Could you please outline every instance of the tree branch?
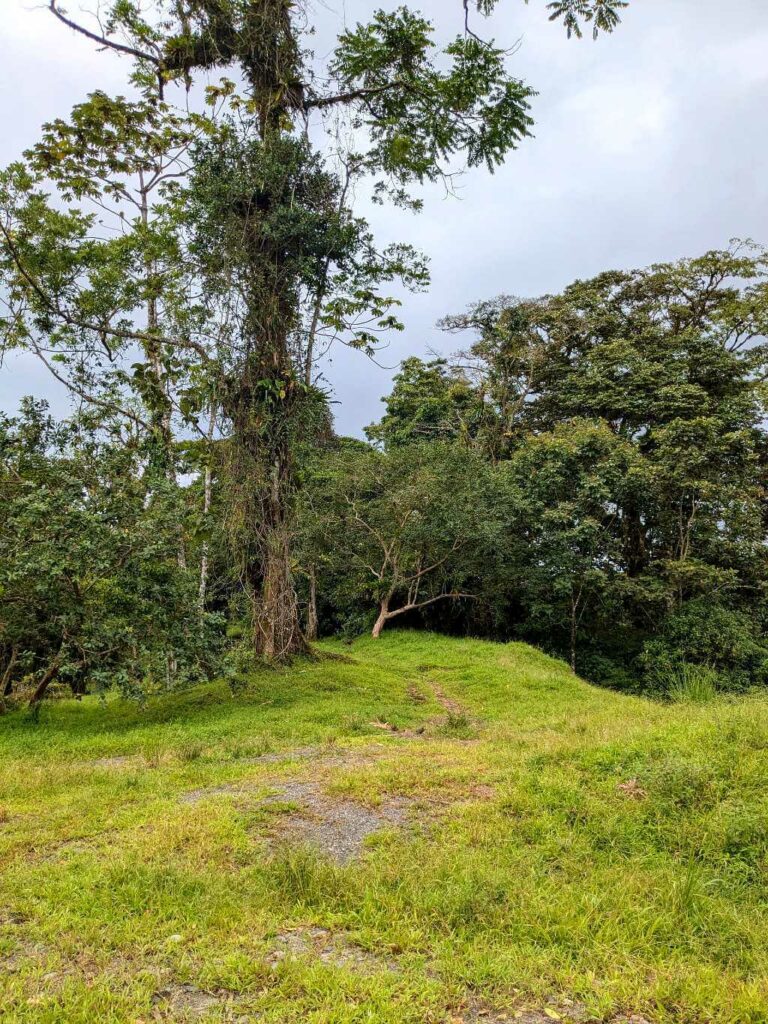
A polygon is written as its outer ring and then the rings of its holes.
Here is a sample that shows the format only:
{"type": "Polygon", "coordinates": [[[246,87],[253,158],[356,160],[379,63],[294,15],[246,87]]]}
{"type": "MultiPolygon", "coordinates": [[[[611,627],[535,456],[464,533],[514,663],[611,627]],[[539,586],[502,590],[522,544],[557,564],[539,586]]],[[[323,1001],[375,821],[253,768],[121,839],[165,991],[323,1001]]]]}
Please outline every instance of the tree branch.
{"type": "Polygon", "coordinates": [[[445,599],[469,599],[476,600],[477,596],[472,594],[459,592],[453,593],[443,593],[434,597],[418,602],[407,604],[398,609],[388,612],[386,618],[391,619],[407,612],[420,609],[445,599]]]}
{"type": "Polygon", "coordinates": [[[58,0],[49,0],[49,9],[57,19],[74,31],[84,36],[95,43],[133,57],[153,63],[160,70],[164,67],[161,59],[155,55],[147,53],[136,48],[111,40],[107,36],[102,36],[87,29],[66,16],[57,6],[58,0]]]}
{"type": "Polygon", "coordinates": [[[409,583],[420,580],[426,575],[443,565],[449,559],[451,555],[462,546],[462,541],[455,540],[449,552],[442,559],[431,565],[420,570],[411,576],[406,578],[401,581],[403,583],[409,583]]]}
{"type": "Polygon", "coordinates": [[[305,111],[316,109],[323,109],[337,105],[345,105],[379,95],[398,88],[408,88],[407,83],[398,80],[381,86],[362,88],[328,97],[322,97],[306,100],[304,104],[305,111]]]}
{"type": "Polygon", "coordinates": [[[60,374],[44,356],[41,350],[33,341],[29,341],[35,354],[45,366],[54,378],[69,390],[90,404],[111,412],[130,420],[148,431],[151,430],[150,425],[137,414],[113,403],[96,397],[60,374]]]}
{"type": "Polygon", "coordinates": [[[69,326],[103,335],[107,334],[115,338],[128,341],[135,341],[154,346],[161,344],[176,348],[188,348],[194,351],[206,362],[212,362],[211,358],[203,346],[191,339],[176,341],[163,336],[152,335],[139,331],[122,329],[81,319],[66,311],[52,298],[47,294],[42,286],[25,266],[10,233],[2,222],[0,222],[0,232],[3,236],[14,263],[22,277],[44,305],[62,321],[69,326]]]}

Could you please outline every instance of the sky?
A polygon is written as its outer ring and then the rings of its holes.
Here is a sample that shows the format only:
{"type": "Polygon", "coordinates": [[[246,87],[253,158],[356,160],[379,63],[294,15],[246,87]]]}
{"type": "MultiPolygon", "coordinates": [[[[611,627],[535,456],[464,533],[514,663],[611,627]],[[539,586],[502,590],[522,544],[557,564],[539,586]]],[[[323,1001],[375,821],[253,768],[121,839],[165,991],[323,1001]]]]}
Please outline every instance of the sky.
{"type": "MultiPolygon", "coordinates": [[[[451,354],[462,342],[435,327],[440,317],[500,293],[529,297],[557,291],[572,281],[607,269],[639,267],[726,246],[732,237],[751,238],[768,246],[768,0],[632,0],[616,33],[598,39],[568,40],[561,26],[547,21],[546,0],[501,0],[497,15],[481,29],[505,46],[520,42],[511,64],[513,73],[538,91],[533,103],[534,132],[493,176],[480,169],[462,176],[456,198],[436,187],[425,190],[425,208],[419,216],[361,203],[381,242],[409,241],[431,257],[432,285],[426,294],[403,296],[404,333],[394,334],[375,364],[359,353],[337,347],[322,369],[334,393],[337,430],[355,435],[384,412],[381,400],[400,361],[410,355],[451,354]]],[[[92,88],[125,93],[125,65],[59,26],[38,0],[1,0],[0,34],[4,63],[0,85],[0,164],[7,164],[34,142],[42,122],[64,115],[92,88]]],[[[398,6],[388,0],[310,0],[317,30],[314,46],[320,58],[330,49],[337,28],[365,20],[375,8],[398,6]]],[[[44,370],[29,357],[16,357],[0,369],[0,409],[11,412],[21,394],[49,395],[56,410],[63,402],[44,370]]],[[[461,31],[461,0],[423,0],[414,4],[437,24],[444,39],[461,31]]],[[[92,8],[95,0],[69,0],[69,14],[92,8]]]]}

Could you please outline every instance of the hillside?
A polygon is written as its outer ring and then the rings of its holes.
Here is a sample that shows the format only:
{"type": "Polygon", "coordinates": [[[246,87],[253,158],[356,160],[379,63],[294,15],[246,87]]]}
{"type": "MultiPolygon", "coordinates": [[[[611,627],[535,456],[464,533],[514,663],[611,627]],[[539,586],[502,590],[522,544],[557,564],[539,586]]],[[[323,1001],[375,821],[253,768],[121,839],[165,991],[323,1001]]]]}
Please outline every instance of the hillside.
{"type": "Polygon", "coordinates": [[[405,1024],[556,1019],[749,1022],[768,1021],[768,902],[766,898],[768,701],[762,698],[667,706],[596,689],[532,648],[393,632],[377,642],[324,643],[323,659],[256,676],[248,692],[234,699],[222,683],[151,701],[145,709],[113,699],[51,702],[36,725],[23,715],[0,717],[0,1018],[4,1024],[72,1024],[207,1021],[405,1024]]]}

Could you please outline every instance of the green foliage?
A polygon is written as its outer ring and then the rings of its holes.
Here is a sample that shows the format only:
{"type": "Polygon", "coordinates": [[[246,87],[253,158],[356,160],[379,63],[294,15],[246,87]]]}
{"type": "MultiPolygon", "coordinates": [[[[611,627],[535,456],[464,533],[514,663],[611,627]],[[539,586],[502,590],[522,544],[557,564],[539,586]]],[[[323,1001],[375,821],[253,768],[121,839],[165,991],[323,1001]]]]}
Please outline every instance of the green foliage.
{"type": "Polygon", "coordinates": [[[618,510],[642,485],[642,470],[631,445],[611,431],[606,424],[575,420],[546,433],[526,439],[500,469],[501,478],[512,491],[512,546],[517,557],[511,563],[518,578],[518,597],[528,609],[529,629],[567,649],[575,666],[578,636],[584,619],[610,621],[616,616],[616,579],[621,561],[621,548],[615,528],[618,510]]]}
{"type": "Polygon", "coordinates": [[[714,699],[717,693],[717,674],[712,669],[700,664],[690,664],[683,662],[677,666],[669,682],[667,693],[670,699],[675,703],[706,703],[714,699]]]}
{"type": "Polygon", "coordinates": [[[21,418],[0,420],[0,487],[4,512],[0,534],[0,667],[8,668],[7,693],[32,693],[43,680],[65,682],[77,693],[120,687],[124,692],[139,695],[200,679],[215,666],[218,646],[216,619],[200,613],[196,603],[196,579],[179,562],[179,519],[184,516],[182,496],[170,485],[149,495],[137,471],[138,451],[118,437],[103,437],[87,421],[53,424],[43,405],[26,402],[21,418]]]}
{"type": "MultiPolygon", "coordinates": [[[[61,611],[35,594],[35,642],[7,641],[3,675],[30,659],[65,678],[69,660],[127,683],[159,677],[159,650],[183,648],[206,598],[253,628],[231,660],[237,686],[256,655],[279,661],[305,649],[296,586],[307,609],[307,626],[351,631],[403,615],[451,630],[533,639],[601,678],[667,691],[681,672],[717,673],[717,688],[743,688],[766,680],[768,562],[766,535],[768,257],[745,243],[693,259],[573,282],[561,295],[485,301],[444,322],[448,331],[473,331],[472,343],[457,362],[406,360],[397,376],[383,419],[366,431],[377,449],[334,440],[327,397],[316,385],[317,355],[338,340],[371,354],[388,331],[403,329],[393,283],[417,291],[428,283],[427,261],[407,244],[378,248],[369,224],[355,213],[357,186],[372,178],[376,198],[418,206],[413,187],[450,178],[463,166],[495,168],[530,133],[530,87],[510,75],[507,51],[475,32],[471,15],[491,16],[496,0],[466,0],[464,33],[440,51],[434,26],[406,4],[342,33],[322,74],[315,74],[303,45],[305,11],[284,0],[110,1],[92,24],[90,38],[132,59],[132,99],[94,91],[65,118],[45,124],[38,144],[0,175],[0,276],[7,313],[0,324],[3,345],[31,350],[69,387],[94,424],[90,442],[45,441],[50,507],[17,506],[16,541],[48,521],[90,539],[63,545],[66,557],[99,566],[99,584],[60,594],[61,611]],[[139,547],[117,557],[115,531],[103,529],[110,499],[122,502],[139,547]],[[314,132],[331,111],[355,145],[321,157],[314,132]],[[202,86],[205,114],[172,103],[173,85],[202,86]],[[147,657],[126,658],[136,633],[150,637],[147,657]],[[100,481],[87,502],[78,496],[89,473],[100,481]],[[201,439],[178,444],[174,435],[191,428],[201,439]],[[152,614],[166,587],[168,616],[152,614]],[[132,579],[121,581],[115,557],[132,579]]],[[[612,32],[627,4],[621,0],[554,0],[547,10],[570,34],[612,32]]],[[[90,33],[51,0],[50,9],[65,24],[90,33]]],[[[33,595],[33,573],[7,583],[33,595]]],[[[196,659],[172,653],[165,666],[196,659]]]]}
{"type": "Polygon", "coordinates": [[[701,667],[702,672],[714,675],[720,688],[741,689],[768,682],[768,641],[753,613],[724,605],[715,599],[701,597],[684,605],[681,610],[665,619],[659,636],[645,643],[641,657],[649,683],[662,691],[679,684],[679,675],[697,671],[692,666],[701,667]]]}
{"type": "Polygon", "coordinates": [[[473,343],[456,365],[408,360],[395,380],[384,418],[367,433],[390,451],[415,439],[457,437],[492,466],[494,512],[506,526],[495,535],[495,555],[478,570],[483,582],[480,602],[464,610],[463,628],[524,637],[563,653],[594,677],[627,688],[640,685],[665,693],[684,664],[716,672],[718,689],[737,689],[765,683],[768,575],[765,473],[768,457],[764,379],[768,362],[768,259],[760,248],[742,243],[701,257],[630,272],[610,272],[571,285],[560,295],[528,300],[499,297],[443,321],[450,332],[472,331],[473,343]]]}
{"type": "Polygon", "coordinates": [[[366,430],[368,439],[389,449],[413,442],[466,440],[471,441],[476,434],[482,417],[482,405],[470,383],[461,373],[453,370],[444,359],[434,360],[426,364],[418,358],[412,357],[403,361],[395,377],[392,393],[385,398],[386,414],[379,423],[370,425],[366,430]]]}
{"type": "MultiPolygon", "coordinates": [[[[562,21],[566,29],[569,38],[573,35],[580,39],[583,34],[583,24],[591,24],[593,38],[597,39],[601,32],[611,33],[621,22],[620,12],[629,6],[629,0],[555,0],[547,4],[550,15],[550,21],[562,21]]],[[[484,15],[490,15],[501,0],[475,0],[476,9],[484,15]]]]}
{"type": "Polygon", "coordinates": [[[374,607],[388,619],[446,603],[475,598],[467,590],[489,550],[497,519],[485,492],[487,473],[482,460],[462,446],[436,443],[402,445],[384,453],[358,443],[335,446],[314,461],[305,483],[299,517],[303,530],[300,556],[305,567],[316,566],[322,597],[329,607],[331,621],[360,623],[361,610],[366,610],[365,624],[372,623],[374,607]]]}
{"type": "Polygon", "coordinates": [[[371,21],[341,35],[330,69],[339,84],[339,93],[345,103],[358,103],[354,126],[365,129],[371,144],[364,158],[367,169],[390,176],[398,185],[437,179],[450,172],[452,158],[460,154],[470,167],[485,164],[491,172],[528,134],[533,122],[528,113],[532,90],[506,72],[506,52],[469,35],[458,38],[444,50],[450,69],[445,73],[433,62],[433,25],[404,6],[392,12],[377,11],[371,21]]]}
{"type": "Polygon", "coordinates": [[[620,12],[629,6],[628,0],[557,0],[547,5],[551,12],[549,20],[562,20],[569,37],[574,34],[580,39],[582,35],[582,21],[592,25],[593,38],[597,38],[600,32],[612,32],[620,22],[620,12]]]}
{"type": "MultiPolygon", "coordinates": [[[[72,16],[54,0],[49,10],[65,27],[130,60],[131,99],[94,90],[70,114],[45,125],[39,142],[0,178],[0,279],[9,312],[0,325],[4,345],[31,350],[89,409],[130,422],[141,435],[146,466],[159,494],[180,468],[174,434],[179,428],[202,433],[211,449],[218,426],[228,438],[227,465],[219,474],[237,578],[251,610],[253,650],[278,661],[303,649],[293,577],[297,456],[301,444],[328,429],[328,412],[314,382],[318,352],[338,340],[372,354],[384,333],[403,328],[387,286],[394,282],[417,291],[428,283],[426,260],[406,244],[378,249],[368,224],[353,213],[355,185],[366,176],[376,178],[375,196],[417,206],[409,187],[450,178],[464,166],[496,168],[530,132],[529,100],[533,90],[508,73],[508,52],[468,29],[438,53],[434,27],[406,4],[341,34],[322,74],[317,75],[302,41],[309,29],[303,7],[283,0],[106,1],[97,13],[72,16]],[[345,118],[356,151],[342,148],[332,161],[320,157],[308,119],[331,112],[345,118]],[[178,85],[201,88],[205,114],[189,102],[172,103],[178,85]]],[[[553,8],[571,31],[581,18],[609,30],[622,3],[597,1],[553,8]]],[[[199,544],[203,602],[207,583],[209,539],[199,544]]],[[[211,450],[196,464],[210,484],[211,450]]],[[[211,490],[205,485],[201,516],[210,518],[211,490]]],[[[494,4],[481,0],[477,11],[489,15],[494,4]]]]}

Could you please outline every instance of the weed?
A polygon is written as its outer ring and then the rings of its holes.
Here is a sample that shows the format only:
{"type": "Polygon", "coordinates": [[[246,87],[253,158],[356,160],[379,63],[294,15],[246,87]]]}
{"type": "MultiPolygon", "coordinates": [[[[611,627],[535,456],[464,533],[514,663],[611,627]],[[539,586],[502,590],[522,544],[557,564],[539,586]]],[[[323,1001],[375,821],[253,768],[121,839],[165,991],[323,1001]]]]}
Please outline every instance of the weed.
{"type": "Polygon", "coordinates": [[[476,734],[476,729],[473,723],[467,714],[463,712],[459,712],[449,711],[437,731],[440,736],[458,739],[468,739],[473,738],[476,734]]]}
{"type": "Polygon", "coordinates": [[[177,750],[177,758],[184,763],[190,763],[199,760],[203,757],[205,750],[203,743],[195,740],[189,740],[182,744],[177,750]]]}
{"type": "Polygon", "coordinates": [[[695,920],[700,914],[705,896],[705,886],[704,875],[701,867],[694,859],[690,859],[672,885],[670,895],[674,915],[680,919],[695,920]]]}
{"type": "Polygon", "coordinates": [[[352,714],[344,716],[343,723],[345,732],[352,734],[358,734],[368,732],[368,724],[362,715],[358,714],[352,714]]]}
{"type": "Polygon", "coordinates": [[[343,898],[346,887],[340,870],[313,850],[303,845],[293,846],[285,844],[277,851],[268,867],[269,880],[277,893],[290,905],[313,907],[333,905],[343,898]]]}
{"type": "Polygon", "coordinates": [[[716,785],[717,781],[713,768],[678,756],[667,756],[652,770],[650,788],[656,795],[680,808],[703,808],[712,805],[717,798],[716,785]]]}
{"type": "Polygon", "coordinates": [[[159,768],[163,760],[165,749],[164,745],[158,741],[150,741],[145,744],[142,750],[142,755],[145,765],[150,768],[155,769],[159,768]]]}
{"type": "Polygon", "coordinates": [[[233,744],[229,749],[229,755],[233,761],[248,759],[253,759],[265,756],[273,752],[275,748],[270,735],[258,735],[244,741],[233,744]]]}

